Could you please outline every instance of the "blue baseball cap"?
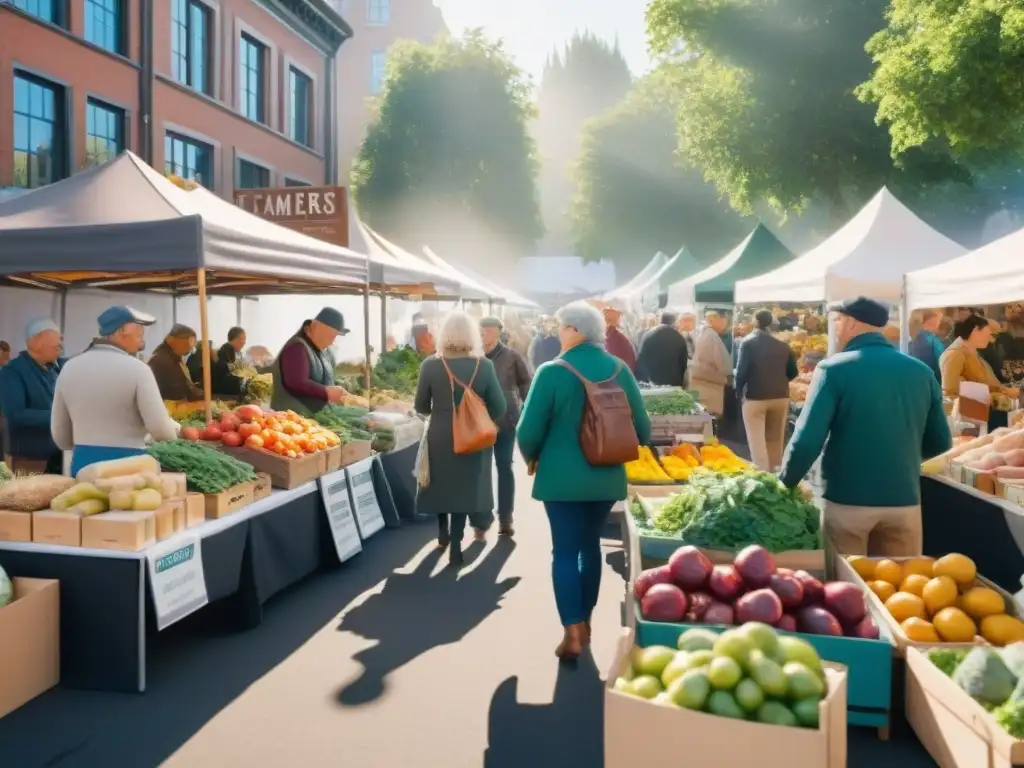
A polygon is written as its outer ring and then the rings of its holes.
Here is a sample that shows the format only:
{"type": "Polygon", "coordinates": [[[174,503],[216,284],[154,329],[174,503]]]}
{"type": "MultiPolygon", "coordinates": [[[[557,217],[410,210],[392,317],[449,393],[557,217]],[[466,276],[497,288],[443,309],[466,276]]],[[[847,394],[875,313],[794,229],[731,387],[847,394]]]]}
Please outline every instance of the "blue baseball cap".
{"type": "Polygon", "coordinates": [[[46,331],[54,331],[61,333],[59,325],[49,317],[39,317],[33,319],[28,322],[25,328],[25,335],[24,337],[26,341],[46,331]]]}
{"type": "Polygon", "coordinates": [[[341,335],[347,335],[350,331],[346,327],[342,313],[334,308],[329,307],[325,307],[316,315],[315,320],[335,330],[341,335]]]}
{"type": "Polygon", "coordinates": [[[875,300],[861,296],[856,298],[833,304],[829,307],[829,311],[846,315],[858,321],[877,328],[884,328],[888,323],[890,314],[888,306],[875,300]]]}
{"type": "Polygon", "coordinates": [[[117,305],[109,308],[99,315],[98,319],[99,331],[100,336],[109,336],[113,334],[124,325],[132,323],[144,326],[151,326],[156,322],[156,318],[152,316],[125,305],[117,305]]]}

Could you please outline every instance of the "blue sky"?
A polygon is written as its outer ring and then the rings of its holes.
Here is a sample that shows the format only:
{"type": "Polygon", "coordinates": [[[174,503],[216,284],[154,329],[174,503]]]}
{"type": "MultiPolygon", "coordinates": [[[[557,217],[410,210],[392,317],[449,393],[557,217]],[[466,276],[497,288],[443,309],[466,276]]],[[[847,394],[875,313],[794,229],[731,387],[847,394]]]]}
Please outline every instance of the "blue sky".
{"type": "Polygon", "coordinates": [[[552,49],[561,48],[576,30],[588,29],[597,35],[611,41],[617,37],[624,55],[636,74],[643,72],[647,65],[644,34],[644,0],[435,0],[443,10],[449,27],[456,34],[467,28],[483,27],[490,36],[503,38],[507,48],[519,65],[536,78],[540,76],[546,56],[552,49]]]}

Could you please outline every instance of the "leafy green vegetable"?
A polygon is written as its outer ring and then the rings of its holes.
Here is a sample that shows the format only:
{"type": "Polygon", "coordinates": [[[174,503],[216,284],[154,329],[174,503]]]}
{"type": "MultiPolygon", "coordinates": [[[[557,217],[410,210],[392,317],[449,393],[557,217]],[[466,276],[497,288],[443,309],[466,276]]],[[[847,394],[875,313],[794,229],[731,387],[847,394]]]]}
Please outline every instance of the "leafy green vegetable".
{"type": "Polygon", "coordinates": [[[337,405],[329,403],[312,416],[320,425],[336,433],[343,442],[349,442],[357,440],[371,440],[371,434],[360,419],[370,412],[364,408],[337,405]]]}
{"type": "Polygon", "coordinates": [[[994,709],[993,712],[996,720],[1003,729],[1012,736],[1017,739],[1024,739],[1024,702],[1011,700],[994,709]]]}
{"type": "MultiPolygon", "coordinates": [[[[403,346],[380,355],[372,371],[371,384],[374,389],[390,389],[408,397],[415,393],[423,358],[414,348],[403,346]]],[[[355,392],[362,391],[364,383],[363,376],[349,380],[355,392]]]]}
{"type": "Polygon", "coordinates": [[[691,415],[698,411],[696,398],[694,394],[686,391],[657,394],[644,394],[643,399],[648,415],[691,415]]]}
{"type": "Polygon", "coordinates": [[[945,674],[949,677],[952,677],[956,669],[967,655],[968,651],[964,650],[946,649],[937,648],[931,649],[927,652],[928,659],[945,674]]]}
{"type": "Polygon", "coordinates": [[[798,491],[786,488],[774,475],[754,470],[730,475],[706,471],[694,472],[685,490],[673,496],[656,511],[649,523],[652,529],[663,535],[667,534],[697,546],[716,549],[737,550],[750,544],[759,544],[774,552],[793,550],[812,550],[820,548],[820,512],[814,504],[806,501],[798,491]]]}
{"type": "Polygon", "coordinates": [[[252,466],[236,459],[222,452],[194,442],[180,439],[171,441],[154,443],[147,449],[147,453],[157,459],[164,471],[184,473],[190,490],[202,493],[212,494],[219,493],[234,485],[255,480],[255,472],[252,466]]]}

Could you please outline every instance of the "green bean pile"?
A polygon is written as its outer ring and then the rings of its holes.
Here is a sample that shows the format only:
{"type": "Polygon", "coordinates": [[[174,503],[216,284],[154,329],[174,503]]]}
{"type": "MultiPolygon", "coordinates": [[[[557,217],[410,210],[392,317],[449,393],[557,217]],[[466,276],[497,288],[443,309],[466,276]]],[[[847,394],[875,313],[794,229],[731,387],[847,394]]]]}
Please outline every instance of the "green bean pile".
{"type": "Polygon", "coordinates": [[[194,442],[180,439],[173,441],[154,443],[146,451],[157,460],[164,471],[182,473],[186,475],[189,490],[206,494],[217,494],[237,484],[255,480],[255,472],[252,466],[236,459],[222,452],[194,442]]]}

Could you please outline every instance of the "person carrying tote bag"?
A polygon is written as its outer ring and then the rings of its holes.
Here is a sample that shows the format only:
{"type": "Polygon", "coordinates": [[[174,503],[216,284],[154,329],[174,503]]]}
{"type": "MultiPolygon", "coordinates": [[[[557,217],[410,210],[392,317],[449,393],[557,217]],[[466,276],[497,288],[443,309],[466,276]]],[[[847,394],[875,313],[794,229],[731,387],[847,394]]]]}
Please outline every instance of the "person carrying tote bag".
{"type": "Polygon", "coordinates": [[[449,549],[449,562],[456,567],[463,562],[461,542],[467,521],[473,526],[476,540],[482,540],[493,521],[492,467],[496,423],[505,413],[506,401],[492,363],[481,354],[480,332],[477,322],[464,313],[456,312],[444,319],[437,340],[437,353],[422,363],[414,407],[419,414],[431,417],[426,434],[430,484],[417,490],[417,512],[438,517],[438,547],[449,549]]]}

